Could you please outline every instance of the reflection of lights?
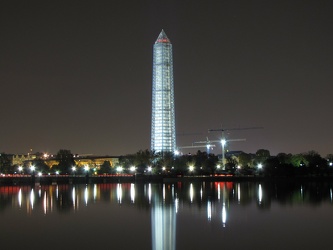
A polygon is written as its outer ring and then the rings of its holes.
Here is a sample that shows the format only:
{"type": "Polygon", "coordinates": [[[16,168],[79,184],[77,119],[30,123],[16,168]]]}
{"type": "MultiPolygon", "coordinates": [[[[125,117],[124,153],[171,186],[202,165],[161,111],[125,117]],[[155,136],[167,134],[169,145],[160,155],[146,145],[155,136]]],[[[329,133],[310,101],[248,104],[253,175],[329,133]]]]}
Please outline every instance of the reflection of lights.
{"type": "Polygon", "coordinates": [[[332,203],[332,187],[330,190],[330,200],[332,203]]]}
{"type": "Polygon", "coordinates": [[[135,186],[132,182],[131,184],[130,194],[131,196],[131,202],[134,203],[135,201],[135,186]]]}
{"type": "Polygon", "coordinates": [[[175,212],[178,213],[179,207],[179,198],[176,198],[175,201],[175,212]]]}
{"type": "Polygon", "coordinates": [[[98,185],[94,184],[93,195],[93,199],[96,200],[97,194],[97,186],[98,185]]]}
{"type": "Polygon", "coordinates": [[[163,184],[163,195],[162,193],[163,197],[163,201],[165,201],[165,184],[163,184]]]}
{"type": "Polygon", "coordinates": [[[237,191],[238,197],[238,204],[240,204],[241,195],[240,184],[241,183],[238,183],[237,188],[238,193],[237,191]]]}
{"type": "Polygon", "coordinates": [[[85,188],[84,195],[85,203],[87,207],[88,201],[88,187],[87,186],[85,188]]]}
{"type": "Polygon", "coordinates": [[[47,212],[47,199],[46,190],[44,193],[43,206],[44,210],[44,214],[48,213],[47,212]]]}
{"type": "Polygon", "coordinates": [[[75,210],[75,206],[76,202],[75,203],[76,199],[76,196],[75,187],[73,187],[72,192],[72,196],[73,206],[75,210]]]}
{"type": "Polygon", "coordinates": [[[259,184],[258,193],[259,204],[261,204],[262,200],[262,189],[261,184],[259,184]]]}
{"type": "Polygon", "coordinates": [[[190,198],[191,204],[193,201],[194,192],[193,188],[193,184],[191,182],[190,187],[190,198]]]}
{"type": "Polygon", "coordinates": [[[152,193],[151,189],[151,185],[149,182],[148,187],[148,193],[149,205],[151,202],[151,197],[152,193]]]}
{"type": "Polygon", "coordinates": [[[202,201],[203,191],[202,187],[201,186],[200,193],[200,198],[202,201]]]}
{"type": "Polygon", "coordinates": [[[21,207],[22,203],[22,192],[21,187],[18,194],[18,199],[19,207],[21,207]]]}
{"type": "Polygon", "coordinates": [[[121,184],[118,184],[117,187],[117,199],[120,204],[122,203],[122,188],[121,184]]]}
{"type": "Polygon", "coordinates": [[[224,228],[226,223],[227,217],[225,203],[223,203],[222,212],[222,222],[224,228]]]}
{"type": "Polygon", "coordinates": [[[211,201],[208,201],[207,204],[207,217],[210,222],[211,220],[212,214],[212,210],[211,201]]]}
{"type": "Polygon", "coordinates": [[[35,200],[34,191],[35,190],[31,189],[30,196],[30,201],[31,207],[33,210],[34,200],[35,200]]]}

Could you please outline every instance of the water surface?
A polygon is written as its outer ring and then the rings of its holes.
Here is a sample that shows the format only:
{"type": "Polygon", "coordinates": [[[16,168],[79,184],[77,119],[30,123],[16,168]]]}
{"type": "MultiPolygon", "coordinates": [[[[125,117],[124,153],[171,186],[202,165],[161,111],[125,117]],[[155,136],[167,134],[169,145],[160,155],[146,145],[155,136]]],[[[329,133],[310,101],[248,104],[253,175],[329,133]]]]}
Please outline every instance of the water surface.
{"type": "Polygon", "coordinates": [[[162,184],[144,183],[34,186],[0,186],[0,219],[2,227],[0,235],[0,241],[2,246],[12,249],[90,249],[223,249],[332,249],[331,235],[333,228],[332,183],[325,182],[202,182],[179,182],[162,184]]]}

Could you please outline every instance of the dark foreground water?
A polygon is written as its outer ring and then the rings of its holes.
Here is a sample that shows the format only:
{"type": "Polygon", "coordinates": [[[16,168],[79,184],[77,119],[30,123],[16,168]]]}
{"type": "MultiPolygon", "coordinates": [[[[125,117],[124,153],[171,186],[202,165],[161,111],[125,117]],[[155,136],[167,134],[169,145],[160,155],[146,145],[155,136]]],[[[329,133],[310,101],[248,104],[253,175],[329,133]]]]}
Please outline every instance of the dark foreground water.
{"type": "Polygon", "coordinates": [[[177,182],[179,183],[156,184],[142,183],[41,186],[0,186],[0,245],[3,249],[162,249],[299,249],[333,249],[333,208],[332,193],[333,183],[325,182],[260,182],[177,182]]]}

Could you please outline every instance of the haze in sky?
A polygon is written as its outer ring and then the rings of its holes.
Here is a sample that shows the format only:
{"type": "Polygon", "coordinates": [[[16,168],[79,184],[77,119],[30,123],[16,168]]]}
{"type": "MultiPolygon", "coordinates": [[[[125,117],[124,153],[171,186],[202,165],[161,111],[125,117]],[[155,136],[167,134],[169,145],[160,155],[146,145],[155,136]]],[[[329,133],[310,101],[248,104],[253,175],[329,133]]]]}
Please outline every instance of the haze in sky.
{"type": "MultiPolygon", "coordinates": [[[[0,6],[0,52],[1,110],[0,151],[8,153],[46,152],[55,153],[60,149],[69,149],[74,153],[83,153],[115,155],[127,154],[150,148],[152,68],[152,45],[163,28],[173,46],[177,146],[190,145],[196,141],[221,139],[221,133],[208,133],[208,129],[222,128],[263,127],[265,129],[229,131],[226,135],[229,139],[243,138],[247,141],[230,143],[228,149],[253,153],[260,149],[267,149],[273,154],[284,152],[293,154],[316,150],[323,156],[333,152],[332,137],[333,118],[332,114],[333,72],[333,2],[329,0],[261,1],[234,0],[230,1],[33,1],[1,1],[0,6]]],[[[211,152],[217,154],[221,151],[218,146],[211,152]]]]}

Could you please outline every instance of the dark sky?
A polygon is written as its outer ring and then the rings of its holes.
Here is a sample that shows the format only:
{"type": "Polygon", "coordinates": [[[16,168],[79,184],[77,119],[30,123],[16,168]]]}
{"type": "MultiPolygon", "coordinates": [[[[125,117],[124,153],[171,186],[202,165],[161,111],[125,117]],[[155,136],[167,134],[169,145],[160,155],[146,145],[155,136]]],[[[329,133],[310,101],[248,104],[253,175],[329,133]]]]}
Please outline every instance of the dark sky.
{"type": "MultiPolygon", "coordinates": [[[[270,150],[271,154],[282,152],[295,154],[315,150],[323,156],[333,152],[332,134],[333,122],[332,107],[333,81],[333,0],[304,0],[250,1],[246,0],[196,1],[122,1],[14,1],[6,0],[0,2],[0,53],[1,109],[0,152],[12,153],[43,152],[55,153],[60,149],[69,149],[74,153],[83,153],[117,155],[131,153],[150,147],[152,64],[152,47],[162,27],[173,44],[176,117],[176,133],[203,133],[199,135],[177,136],[177,146],[191,145],[194,141],[209,139],[216,140],[222,135],[215,133],[206,133],[209,128],[236,128],[261,126],[265,129],[233,131],[227,134],[229,139],[246,138],[245,142],[229,143],[229,150],[243,150],[250,154],[261,148],[270,150]]],[[[213,152],[220,153],[218,146],[213,152]]]]}

